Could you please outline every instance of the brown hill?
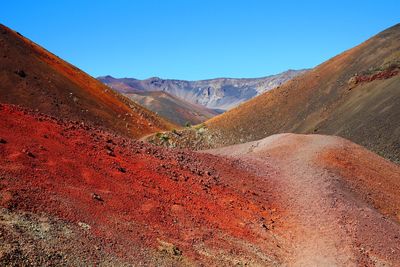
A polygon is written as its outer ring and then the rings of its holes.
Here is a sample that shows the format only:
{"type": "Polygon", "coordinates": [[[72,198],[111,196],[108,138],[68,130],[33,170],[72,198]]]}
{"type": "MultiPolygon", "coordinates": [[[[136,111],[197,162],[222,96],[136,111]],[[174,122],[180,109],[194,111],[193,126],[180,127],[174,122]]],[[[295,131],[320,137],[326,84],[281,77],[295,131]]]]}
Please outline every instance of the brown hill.
{"type": "Polygon", "coordinates": [[[282,197],[278,206],[283,213],[278,212],[280,216],[274,220],[275,226],[272,231],[292,240],[293,249],[290,254],[291,256],[286,265],[293,266],[396,266],[400,264],[400,194],[400,167],[353,143],[338,137],[318,135],[278,134],[261,140],[212,150],[207,152],[217,155],[223,155],[246,162],[258,175],[267,177],[269,183],[274,185],[274,192],[282,197]]]}
{"type": "Polygon", "coordinates": [[[400,162],[400,145],[399,141],[400,131],[400,23],[373,37],[360,45],[341,54],[320,65],[313,70],[288,82],[278,89],[266,93],[225,114],[215,118],[208,122],[209,128],[217,131],[223,143],[230,144],[256,140],[275,133],[289,132],[300,133],[316,133],[338,135],[347,138],[395,161],[400,162]]]}
{"type": "Polygon", "coordinates": [[[400,194],[400,168],[363,148],[341,138],[316,135],[275,135],[260,141],[209,151],[215,155],[162,148],[125,138],[76,122],[55,119],[9,105],[0,105],[0,216],[0,266],[59,266],[93,265],[104,266],[319,266],[398,266],[400,262],[400,194]]]}
{"type": "Polygon", "coordinates": [[[276,133],[290,132],[295,133],[317,133],[342,136],[366,147],[379,154],[396,162],[400,162],[400,74],[400,23],[384,31],[358,46],[343,53],[333,58],[302,75],[295,78],[275,89],[265,93],[233,109],[206,122],[208,131],[200,137],[190,132],[183,133],[177,139],[171,133],[171,140],[175,138],[177,143],[183,146],[191,146],[197,148],[215,147],[257,140],[276,133]]]}
{"type": "Polygon", "coordinates": [[[159,91],[148,91],[146,92],[126,93],[124,95],[150,110],[156,113],[160,116],[178,125],[183,126],[188,123],[192,125],[201,123],[221,113],[220,112],[206,107],[188,102],[165,92],[159,91]]]}
{"type": "Polygon", "coordinates": [[[0,103],[9,103],[31,108],[50,115],[93,124],[114,130],[122,134],[134,137],[140,137],[149,133],[173,128],[171,124],[161,119],[151,112],[114,92],[108,87],[98,81],[72,65],[64,61],[26,38],[4,26],[0,24],[0,103]]]}

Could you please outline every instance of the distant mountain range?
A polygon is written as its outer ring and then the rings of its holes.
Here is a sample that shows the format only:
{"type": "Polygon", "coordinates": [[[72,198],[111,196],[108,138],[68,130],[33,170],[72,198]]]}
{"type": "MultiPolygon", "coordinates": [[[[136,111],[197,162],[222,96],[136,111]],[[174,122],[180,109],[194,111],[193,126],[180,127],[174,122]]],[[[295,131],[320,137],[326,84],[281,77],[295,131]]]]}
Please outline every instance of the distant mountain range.
{"type": "MultiPolygon", "coordinates": [[[[321,64],[303,75],[294,78],[278,88],[264,93],[221,115],[208,120],[205,124],[211,137],[204,135],[187,135],[196,139],[191,144],[198,149],[202,141],[212,141],[212,143],[199,148],[206,148],[224,146],[258,140],[271,135],[281,133],[293,133],[310,134],[314,133],[340,136],[359,144],[395,162],[400,163],[400,144],[399,140],[400,126],[400,23],[373,37],[359,45],[340,54],[321,64]]],[[[170,135],[179,138],[179,142],[184,139],[182,134],[178,135],[170,135]]],[[[186,139],[183,144],[188,147],[186,139]]]]}
{"type": "Polygon", "coordinates": [[[222,78],[194,81],[163,79],[157,77],[141,80],[130,78],[115,78],[111,76],[103,76],[97,78],[102,82],[121,93],[132,93],[154,91],[161,91],[165,92],[192,103],[202,105],[212,109],[228,110],[252,98],[278,86],[295,77],[306,72],[308,70],[289,70],[279,74],[258,78],[222,78]]]}
{"type": "MultiPolygon", "coordinates": [[[[162,91],[127,90],[124,96],[14,31],[0,24],[0,266],[303,266],[400,266],[400,166],[340,137],[346,137],[400,164],[400,24],[388,29],[365,42],[321,64],[314,69],[199,125],[180,129],[160,116],[191,118],[198,112],[207,113],[207,107],[194,104],[162,91]],[[200,154],[184,148],[215,148],[200,154]],[[137,103],[167,112],[156,114],[137,103]]],[[[220,91],[233,94],[234,89],[220,91]]]]}

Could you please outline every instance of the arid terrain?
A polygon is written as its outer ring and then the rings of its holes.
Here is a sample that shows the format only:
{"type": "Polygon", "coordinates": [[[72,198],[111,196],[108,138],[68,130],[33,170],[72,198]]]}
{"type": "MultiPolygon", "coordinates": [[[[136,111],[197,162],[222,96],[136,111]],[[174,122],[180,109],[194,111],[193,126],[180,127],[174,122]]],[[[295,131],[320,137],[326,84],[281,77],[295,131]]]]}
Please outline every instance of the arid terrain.
{"type": "Polygon", "coordinates": [[[120,94],[8,28],[0,26],[0,266],[400,266],[400,167],[397,163],[399,152],[399,67],[398,63],[400,27],[396,25],[355,48],[348,51],[285,84],[204,123],[182,129],[120,94]]]}
{"type": "Polygon", "coordinates": [[[386,161],[361,147],[341,138],[319,135],[279,134],[254,142],[208,151],[213,154],[228,156],[239,159],[254,167],[258,175],[265,177],[279,187],[273,189],[282,198],[279,207],[286,211],[280,222],[287,232],[282,235],[292,241],[293,249],[288,264],[296,266],[380,266],[391,265],[395,266],[399,264],[400,248],[398,233],[400,233],[400,197],[398,193],[400,189],[400,168],[386,161]],[[274,169],[274,175],[270,175],[271,165],[274,169]]]}
{"type": "MultiPolygon", "coordinates": [[[[360,45],[334,57],[302,75],[298,76],[279,87],[250,100],[237,107],[206,122],[202,134],[192,130],[186,130],[178,135],[174,133],[167,134],[170,142],[164,144],[182,147],[190,147],[196,149],[216,147],[258,140],[273,134],[289,132],[310,134],[315,133],[341,136],[365,147],[395,162],[400,163],[400,89],[400,23],[373,37],[360,45]]],[[[159,143],[156,137],[152,142],[159,143]]]]}
{"type": "Polygon", "coordinates": [[[139,80],[132,78],[115,78],[111,76],[106,76],[98,77],[99,81],[144,107],[156,113],[161,117],[166,119],[180,126],[200,124],[254,97],[274,88],[299,75],[307,72],[307,70],[288,70],[288,71],[275,75],[259,78],[236,79],[232,78],[221,78],[197,81],[171,80],[162,79],[155,77],[144,80],[139,80]]]}
{"type": "Polygon", "coordinates": [[[51,115],[92,124],[114,130],[127,136],[138,137],[160,130],[173,129],[174,125],[164,120],[133,102],[116,93],[111,89],[72,65],[66,62],[39,46],[3,25],[0,25],[0,103],[7,103],[21,105],[51,115]]]}
{"type": "Polygon", "coordinates": [[[210,109],[201,105],[191,103],[181,99],[163,91],[150,91],[146,92],[126,93],[124,95],[139,104],[154,112],[158,115],[178,125],[183,126],[188,124],[193,125],[199,124],[221,113],[221,111],[210,109]]]}
{"type": "Polygon", "coordinates": [[[97,77],[100,81],[121,93],[153,92],[158,91],[165,92],[188,102],[201,105],[211,109],[228,110],[254,97],[274,88],[299,75],[307,72],[309,70],[289,70],[282,73],[265,77],[257,78],[243,78],[239,79],[231,78],[219,78],[204,80],[192,81],[180,80],[162,79],[157,77],[153,77],[145,80],[140,80],[132,78],[115,78],[111,76],[107,76],[97,77]]]}
{"type": "Polygon", "coordinates": [[[333,266],[400,264],[400,230],[399,167],[346,140],[328,136],[277,135],[255,142],[202,153],[161,148],[128,139],[77,123],[59,120],[8,105],[2,105],[0,126],[1,228],[0,262],[4,265],[51,265],[56,264],[75,265],[79,263],[103,265],[121,265],[132,263],[147,265],[196,265],[200,264],[225,266],[240,265],[260,265],[333,266]]]}

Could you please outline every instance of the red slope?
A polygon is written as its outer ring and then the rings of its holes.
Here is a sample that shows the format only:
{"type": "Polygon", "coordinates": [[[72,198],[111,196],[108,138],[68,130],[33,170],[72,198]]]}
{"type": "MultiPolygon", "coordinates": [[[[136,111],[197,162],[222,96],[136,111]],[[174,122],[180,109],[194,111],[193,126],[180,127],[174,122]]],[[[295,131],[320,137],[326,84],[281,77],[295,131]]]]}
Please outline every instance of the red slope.
{"type": "Polygon", "coordinates": [[[400,266],[400,193],[400,167],[353,143],[341,138],[319,135],[278,134],[258,141],[208,151],[218,155],[226,155],[243,160],[256,168],[259,175],[268,175],[271,171],[268,165],[274,166],[276,174],[266,178],[275,185],[274,192],[281,196],[279,207],[285,211],[284,215],[277,220],[274,231],[277,236],[291,240],[293,247],[290,258],[286,259],[290,266],[400,266]]]}
{"type": "MultiPolygon", "coordinates": [[[[150,263],[158,260],[154,256],[160,244],[160,240],[175,244],[183,253],[183,257],[174,259],[182,264],[187,261],[213,262],[230,265],[234,262],[257,262],[262,265],[267,257],[279,262],[283,254],[270,254],[271,248],[276,248],[276,242],[261,225],[273,219],[273,195],[269,190],[270,186],[265,182],[258,181],[259,189],[246,184],[257,180],[256,176],[238,167],[236,162],[190,152],[171,151],[118,137],[78,123],[63,122],[42,116],[32,115],[12,106],[3,105],[0,109],[0,137],[6,141],[0,145],[1,205],[8,212],[40,214],[75,225],[81,222],[90,225],[90,236],[104,241],[98,245],[100,251],[124,261],[132,262],[143,261],[150,263]],[[135,253],[149,248],[152,252],[145,256],[135,253]],[[114,244],[112,248],[105,247],[103,242],[114,244]],[[259,252],[253,251],[254,243],[258,248],[259,252]],[[126,251],[127,247],[136,249],[126,251]],[[265,240],[271,240],[264,245],[265,240]]],[[[103,263],[109,258],[98,256],[103,263]]],[[[84,247],[85,251],[92,251],[90,247],[84,247]]],[[[11,240],[1,240],[8,244],[11,240]]]]}
{"type": "Polygon", "coordinates": [[[0,103],[9,103],[31,108],[50,115],[73,120],[82,121],[113,130],[121,134],[137,138],[153,132],[173,128],[173,125],[160,118],[155,114],[121,96],[103,84],[74,66],[68,63],[10,29],[0,24],[0,103]]]}
{"type": "Polygon", "coordinates": [[[339,138],[323,136],[277,135],[256,142],[219,149],[212,153],[234,156],[229,158],[178,150],[170,150],[122,138],[91,127],[39,115],[3,104],[0,108],[0,252],[0,264],[37,264],[41,262],[62,265],[93,264],[116,265],[132,263],[146,265],[190,265],[202,263],[209,266],[301,264],[309,266],[358,264],[371,265],[387,264],[395,266],[400,264],[400,228],[398,214],[400,207],[400,197],[396,193],[400,187],[400,171],[399,167],[354,144],[339,138]]]}

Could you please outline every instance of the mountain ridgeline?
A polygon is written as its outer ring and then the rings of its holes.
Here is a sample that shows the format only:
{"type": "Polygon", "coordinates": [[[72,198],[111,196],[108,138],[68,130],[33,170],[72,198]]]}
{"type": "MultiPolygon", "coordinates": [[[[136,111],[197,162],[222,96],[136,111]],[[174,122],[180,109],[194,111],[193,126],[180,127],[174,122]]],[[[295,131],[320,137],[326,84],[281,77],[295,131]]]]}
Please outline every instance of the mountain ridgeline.
{"type": "Polygon", "coordinates": [[[131,78],[116,78],[109,76],[98,77],[99,80],[117,91],[121,93],[131,93],[153,91],[162,91],[171,94],[188,102],[205,106],[211,109],[228,110],[252,98],[278,86],[295,77],[306,72],[308,70],[288,70],[288,71],[275,75],[259,78],[244,78],[240,79],[230,78],[222,78],[194,81],[177,80],[163,79],[155,77],[144,80],[139,80],[131,78]]]}
{"type": "Polygon", "coordinates": [[[329,136],[318,133],[344,136],[393,160],[399,159],[400,79],[400,24],[292,80],[202,124],[180,129],[137,103],[165,112],[162,116],[204,120],[201,114],[210,114],[206,107],[190,103],[164,91],[149,91],[126,88],[125,97],[10,29],[0,25],[0,266],[285,266],[400,266],[400,166],[381,157],[361,146],[337,136],[329,136]],[[156,132],[149,140],[171,147],[215,148],[204,153],[176,148],[172,149],[143,142],[146,136],[156,132]],[[313,133],[319,134],[297,134],[280,132],[313,133]]]}
{"type": "Polygon", "coordinates": [[[262,94],[223,114],[215,117],[205,123],[205,128],[200,135],[188,130],[178,136],[172,133],[168,141],[174,146],[187,147],[198,149],[217,147],[247,142],[260,139],[278,133],[315,133],[341,136],[366,147],[371,150],[383,156],[396,162],[400,162],[400,35],[400,23],[373,37],[361,44],[334,57],[302,75],[296,77],[279,87],[262,94]]]}
{"type": "Polygon", "coordinates": [[[33,109],[51,116],[97,125],[130,137],[139,138],[150,133],[174,128],[173,124],[166,121],[150,111],[122,96],[89,75],[14,31],[0,24],[0,103],[14,104],[33,109]]]}

